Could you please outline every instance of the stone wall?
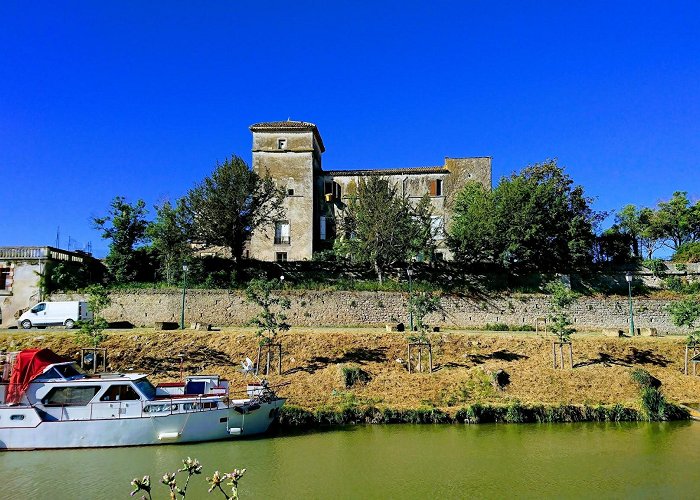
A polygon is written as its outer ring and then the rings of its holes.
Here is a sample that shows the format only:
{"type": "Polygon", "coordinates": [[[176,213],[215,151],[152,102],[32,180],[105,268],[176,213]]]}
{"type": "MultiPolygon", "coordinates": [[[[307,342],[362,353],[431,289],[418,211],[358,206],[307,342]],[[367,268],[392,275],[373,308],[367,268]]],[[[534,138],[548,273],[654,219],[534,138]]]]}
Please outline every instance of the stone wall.
{"type": "MultiPolygon", "coordinates": [[[[408,324],[407,294],[382,292],[351,292],[285,291],[293,306],[288,312],[289,322],[295,326],[337,326],[382,325],[401,322],[408,324]]],[[[524,295],[507,297],[476,299],[448,296],[442,297],[442,312],[432,314],[426,319],[429,324],[449,328],[479,328],[488,323],[526,324],[534,326],[538,318],[547,316],[548,300],[546,296],[524,295]]],[[[151,326],[157,321],[180,321],[182,293],[175,290],[166,291],[138,290],[130,292],[117,292],[112,295],[112,304],[104,315],[110,321],[125,321],[137,326],[151,326]]],[[[242,293],[218,290],[188,290],[186,298],[186,320],[188,324],[199,322],[222,326],[242,325],[257,312],[255,306],[247,303],[242,293]]],[[[578,300],[571,310],[575,325],[578,329],[628,328],[628,297],[593,298],[587,297],[578,300]]],[[[669,300],[634,298],[635,326],[639,328],[657,328],[660,333],[683,333],[672,325],[666,309],[669,300]]],[[[78,300],[77,296],[56,294],[52,300],[78,300]]]]}
{"type": "Polygon", "coordinates": [[[39,279],[38,275],[42,269],[42,265],[39,260],[32,261],[27,259],[26,261],[6,262],[0,262],[0,267],[8,268],[12,268],[12,283],[11,290],[0,292],[0,327],[7,328],[17,325],[17,319],[19,311],[23,311],[36,304],[40,299],[39,279]]]}

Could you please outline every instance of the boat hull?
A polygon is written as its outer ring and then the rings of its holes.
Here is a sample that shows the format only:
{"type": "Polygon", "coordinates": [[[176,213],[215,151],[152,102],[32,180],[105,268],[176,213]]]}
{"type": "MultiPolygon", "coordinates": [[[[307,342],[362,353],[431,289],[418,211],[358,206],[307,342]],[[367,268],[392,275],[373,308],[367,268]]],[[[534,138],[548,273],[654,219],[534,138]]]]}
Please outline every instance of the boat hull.
{"type": "Polygon", "coordinates": [[[242,413],[234,407],[218,408],[189,412],[111,419],[95,419],[50,421],[42,420],[38,412],[32,407],[16,407],[0,412],[0,450],[16,450],[109,447],[186,443],[227,439],[264,433],[278,414],[285,400],[278,399],[262,403],[253,411],[242,413]],[[13,415],[24,417],[12,419],[13,415]],[[11,426],[3,427],[11,422],[11,426]]]}

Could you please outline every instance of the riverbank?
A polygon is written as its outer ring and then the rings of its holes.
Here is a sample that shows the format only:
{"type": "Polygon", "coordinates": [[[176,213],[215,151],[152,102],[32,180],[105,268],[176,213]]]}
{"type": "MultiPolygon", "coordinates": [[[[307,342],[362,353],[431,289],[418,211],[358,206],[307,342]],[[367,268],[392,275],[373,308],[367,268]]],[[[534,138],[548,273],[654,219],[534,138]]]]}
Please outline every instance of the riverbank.
{"type": "MultiPolygon", "coordinates": [[[[449,421],[472,421],[468,408],[482,408],[478,421],[537,421],[634,420],[642,418],[638,388],[629,376],[634,368],[643,368],[661,382],[661,389],[668,400],[675,403],[699,401],[700,378],[683,375],[684,337],[638,338],[612,338],[591,334],[578,334],[573,337],[573,369],[553,369],[552,364],[551,337],[528,333],[510,333],[451,331],[432,334],[434,373],[408,373],[405,366],[406,340],[404,334],[375,329],[295,328],[278,337],[283,346],[283,374],[268,377],[272,384],[289,383],[278,390],[288,399],[290,424],[293,418],[303,422],[314,416],[314,422],[341,423],[336,416],[346,414],[348,422],[449,421]],[[367,379],[347,388],[343,368],[359,368],[367,379]],[[499,384],[493,381],[498,370],[503,370],[499,384]]],[[[240,363],[246,356],[255,358],[258,343],[253,331],[245,328],[231,328],[220,331],[157,331],[146,329],[109,331],[103,346],[108,349],[109,371],[147,371],[155,381],[179,379],[180,373],[179,354],[183,354],[183,369],[186,374],[218,373],[231,380],[234,387],[242,385],[244,378],[239,371],[240,363]]],[[[0,350],[12,350],[31,347],[47,347],[77,360],[80,348],[74,332],[48,329],[28,332],[13,330],[0,332],[0,350]]]]}

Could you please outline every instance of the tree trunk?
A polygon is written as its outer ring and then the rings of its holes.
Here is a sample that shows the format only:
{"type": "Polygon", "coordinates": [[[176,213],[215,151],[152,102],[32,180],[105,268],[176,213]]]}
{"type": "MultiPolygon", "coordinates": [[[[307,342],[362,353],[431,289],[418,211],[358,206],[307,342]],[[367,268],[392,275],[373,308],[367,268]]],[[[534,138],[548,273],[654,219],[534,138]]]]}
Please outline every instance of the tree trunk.
{"type": "Polygon", "coordinates": [[[383,276],[381,268],[376,260],[374,262],[374,267],[380,284],[383,283],[383,276]]]}

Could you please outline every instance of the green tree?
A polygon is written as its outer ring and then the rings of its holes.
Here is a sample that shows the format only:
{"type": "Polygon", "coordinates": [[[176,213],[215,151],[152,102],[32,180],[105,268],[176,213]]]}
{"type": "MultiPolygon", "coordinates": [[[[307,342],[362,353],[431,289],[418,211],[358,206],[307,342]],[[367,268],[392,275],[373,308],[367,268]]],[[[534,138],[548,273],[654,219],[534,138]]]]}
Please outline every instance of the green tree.
{"type": "Polygon", "coordinates": [[[700,201],[692,205],[688,198],[687,192],[681,191],[676,191],[668,202],[660,202],[655,215],[656,219],[655,226],[658,234],[666,240],[664,244],[670,248],[675,250],[684,243],[700,241],[700,201]]]}
{"type": "Polygon", "coordinates": [[[251,303],[260,307],[260,312],[254,317],[248,321],[248,325],[256,327],[256,334],[260,339],[261,346],[273,343],[278,332],[289,330],[290,326],[286,321],[287,317],[284,311],[289,309],[291,305],[288,299],[274,292],[282,287],[282,283],[278,280],[253,279],[249,283],[245,291],[246,299],[251,303]]]}
{"type": "Polygon", "coordinates": [[[282,204],[284,197],[283,191],[277,188],[269,176],[261,177],[250,169],[241,158],[234,156],[217,166],[212,174],[188,192],[183,201],[183,212],[190,225],[192,240],[211,245],[222,245],[229,249],[235,262],[240,262],[245,243],[256,230],[272,225],[286,216],[282,204]]]}
{"type": "Polygon", "coordinates": [[[339,220],[341,237],[336,239],[334,249],[339,256],[348,257],[354,261],[372,265],[380,282],[382,282],[387,268],[395,264],[409,261],[419,255],[429,254],[434,244],[430,222],[432,213],[428,201],[421,200],[417,207],[412,206],[406,197],[399,196],[396,186],[391,184],[387,179],[379,177],[371,177],[367,179],[360,179],[356,196],[351,197],[339,220]]]}
{"type": "Polygon", "coordinates": [[[697,296],[693,296],[671,303],[667,309],[671,316],[672,321],[675,326],[688,328],[690,330],[688,335],[687,342],[688,346],[695,347],[700,344],[700,331],[692,331],[696,323],[700,317],[700,301],[697,296]]]}
{"type": "Polygon", "coordinates": [[[633,243],[633,238],[628,234],[623,233],[617,223],[610,228],[605,230],[597,238],[597,244],[595,261],[600,262],[608,262],[614,265],[618,265],[626,263],[631,260],[633,243]]]}
{"type": "Polygon", "coordinates": [[[157,253],[160,269],[168,283],[172,284],[176,278],[181,265],[184,261],[188,260],[191,254],[191,249],[188,238],[190,231],[187,223],[183,215],[184,210],[182,199],[174,206],[167,201],[156,207],[156,219],[147,227],[147,233],[157,253]]]}
{"type": "Polygon", "coordinates": [[[594,212],[590,207],[592,200],[584,195],[582,187],[573,185],[573,181],[554,160],[527,167],[517,174],[502,178],[492,193],[473,185],[467,185],[457,197],[448,241],[458,259],[467,262],[479,260],[494,263],[509,269],[532,272],[567,272],[588,267],[592,261],[595,238],[594,230],[604,214],[594,212]]]}
{"type": "Polygon", "coordinates": [[[124,197],[118,196],[112,200],[109,212],[106,216],[93,218],[94,227],[102,232],[102,238],[110,241],[109,252],[105,260],[111,278],[118,283],[124,283],[134,280],[138,272],[138,259],[135,249],[136,245],[145,241],[147,224],[146,218],[147,212],[144,200],[139,200],[133,204],[127,203],[124,197]]]}
{"type": "Polygon", "coordinates": [[[569,314],[570,308],[576,298],[576,294],[572,291],[560,281],[555,281],[548,284],[546,288],[550,295],[549,313],[548,317],[550,329],[560,342],[570,342],[570,336],[577,331],[572,326],[572,321],[569,314]]]}
{"type": "Polygon", "coordinates": [[[427,342],[427,337],[428,325],[425,324],[425,316],[440,309],[440,298],[434,295],[430,292],[417,292],[409,298],[409,309],[413,316],[418,335],[415,335],[413,331],[409,333],[409,340],[427,342]]]}
{"type": "Polygon", "coordinates": [[[77,335],[80,343],[94,347],[97,347],[105,338],[103,331],[108,327],[108,323],[102,315],[103,310],[111,304],[111,299],[106,289],[101,285],[96,284],[86,288],[83,292],[85,294],[89,309],[93,315],[92,319],[79,322],[79,328],[77,335]]]}
{"type": "Polygon", "coordinates": [[[452,223],[449,229],[447,241],[455,255],[455,260],[469,264],[478,262],[493,261],[495,250],[493,242],[496,229],[496,222],[493,216],[494,206],[493,194],[479,183],[472,182],[467,184],[457,195],[455,199],[452,217],[452,223]]]}

